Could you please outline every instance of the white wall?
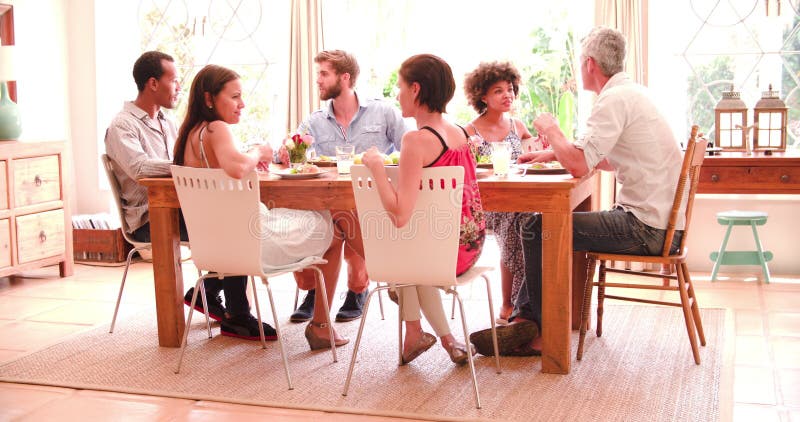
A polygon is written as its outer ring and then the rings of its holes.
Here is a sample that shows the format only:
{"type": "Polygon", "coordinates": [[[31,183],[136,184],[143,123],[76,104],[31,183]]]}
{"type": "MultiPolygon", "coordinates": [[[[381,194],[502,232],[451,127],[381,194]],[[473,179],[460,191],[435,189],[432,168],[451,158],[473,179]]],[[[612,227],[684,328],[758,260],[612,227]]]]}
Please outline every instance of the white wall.
{"type": "MultiPolygon", "coordinates": [[[[800,207],[800,197],[796,195],[698,195],[693,210],[691,230],[689,241],[689,266],[692,271],[711,271],[713,263],[709,257],[710,253],[719,249],[725,233],[725,227],[718,224],[716,220],[716,213],[729,210],[744,210],[763,211],[769,214],[768,222],[763,226],[758,227],[758,234],[764,249],[774,252],[774,260],[768,263],[771,274],[782,275],[800,275],[800,225],[796,221],[800,207]]],[[[733,228],[726,250],[756,250],[751,229],[745,226],[738,226],[733,228]]],[[[756,266],[723,266],[720,270],[720,274],[744,275],[740,273],[760,274],[760,268],[756,266]]]]}

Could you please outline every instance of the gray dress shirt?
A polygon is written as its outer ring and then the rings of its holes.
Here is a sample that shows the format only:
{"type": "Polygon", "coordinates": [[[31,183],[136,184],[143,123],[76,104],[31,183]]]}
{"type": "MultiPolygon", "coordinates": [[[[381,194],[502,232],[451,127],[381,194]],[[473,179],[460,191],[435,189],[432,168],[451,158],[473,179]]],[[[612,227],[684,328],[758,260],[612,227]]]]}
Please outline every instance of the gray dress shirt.
{"type": "Polygon", "coordinates": [[[106,132],[105,139],[106,154],[115,162],[114,173],[119,185],[128,232],[132,232],[149,222],[147,191],[145,187],[137,183],[137,179],[149,177],[169,176],[172,153],[177,136],[176,124],[159,111],[155,119],[151,118],[148,113],[138,107],[132,102],[125,102],[122,110],[113,119],[106,132]]]}

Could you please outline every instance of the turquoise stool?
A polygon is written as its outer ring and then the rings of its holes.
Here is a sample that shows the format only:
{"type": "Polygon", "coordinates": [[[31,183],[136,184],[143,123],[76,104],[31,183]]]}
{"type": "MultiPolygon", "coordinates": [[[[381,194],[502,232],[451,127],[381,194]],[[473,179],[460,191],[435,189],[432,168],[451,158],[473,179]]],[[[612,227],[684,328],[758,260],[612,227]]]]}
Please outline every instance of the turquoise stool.
{"type": "Polygon", "coordinates": [[[757,231],[756,226],[760,226],[765,224],[767,220],[768,214],[764,212],[752,211],[726,211],[717,213],[717,220],[719,224],[726,225],[727,229],[721,246],[719,251],[710,253],[710,259],[715,262],[713,268],[710,281],[715,282],[720,265],[761,265],[766,283],[770,283],[770,277],[767,262],[772,260],[773,256],[772,252],[763,250],[757,231]],[[751,226],[757,251],[726,251],[726,247],[731,231],[734,226],[751,226]]]}

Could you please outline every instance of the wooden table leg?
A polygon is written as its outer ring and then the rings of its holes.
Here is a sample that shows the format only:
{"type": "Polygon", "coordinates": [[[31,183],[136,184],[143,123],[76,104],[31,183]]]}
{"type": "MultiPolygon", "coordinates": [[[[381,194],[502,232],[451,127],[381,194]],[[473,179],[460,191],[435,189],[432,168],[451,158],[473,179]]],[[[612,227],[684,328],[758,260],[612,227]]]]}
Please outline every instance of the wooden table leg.
{"type": "Polygon", "coordinates": [[[149,211],[150,215],[153,263],[159,345],[163,347],[179,347],[182,339],[183,331],[185,325],[183,307],[183,281],[180,261],[179,210],[174,208],[164,208],[151,206],[149,211]]]}
{"type": "Polygon", "coordinates": [[[572,298],[571,292],[572,254],[564,251],[572,251],[572,215],[570,211],[566,213],[542,213],[542,244],[543,248],[542,265],[542,333],[543,337],[542,364],[542,372],[547,373],[566,374],[570,372],[571,354],[571,318],[572,298]]]}

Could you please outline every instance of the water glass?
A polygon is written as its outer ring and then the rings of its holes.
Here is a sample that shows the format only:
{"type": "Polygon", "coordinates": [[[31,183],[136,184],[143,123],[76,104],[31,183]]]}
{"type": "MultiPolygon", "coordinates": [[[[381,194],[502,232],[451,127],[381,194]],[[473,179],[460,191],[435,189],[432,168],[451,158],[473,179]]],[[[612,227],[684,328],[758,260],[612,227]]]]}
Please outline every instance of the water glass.
{"type": "Polygon", "coordinates": [[[509,142],[491,142],[492,149],[492,153],[491,157],[492,161],[494,175],[503,177],[508,175],[510,167],[511,155],[511,147],[509,142]]]}
{"type": "Polygon", "coordinates": [[[350,174],[350,168],[353,164],[354,160],[354,145],[342,145],[335,147],[337,158],[337,170],[339,174],[350,174]]]}
{"type": "Polygon", "coordinates": [[[311,147],[309,147],[306,151],[306,157],[308,161],[316,161],[318,158],[315,148],[311,147]]]}

